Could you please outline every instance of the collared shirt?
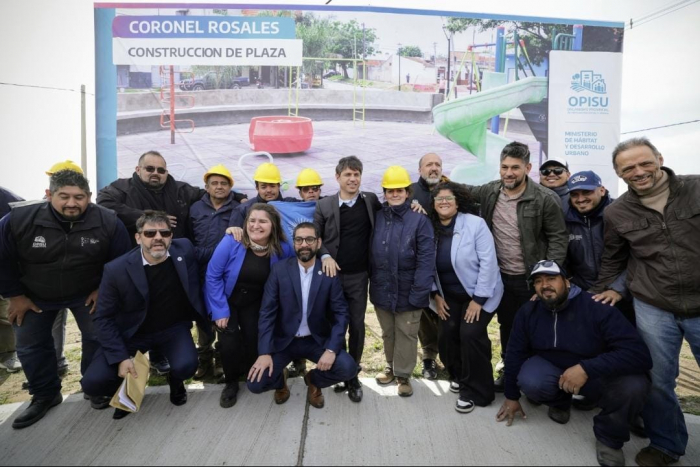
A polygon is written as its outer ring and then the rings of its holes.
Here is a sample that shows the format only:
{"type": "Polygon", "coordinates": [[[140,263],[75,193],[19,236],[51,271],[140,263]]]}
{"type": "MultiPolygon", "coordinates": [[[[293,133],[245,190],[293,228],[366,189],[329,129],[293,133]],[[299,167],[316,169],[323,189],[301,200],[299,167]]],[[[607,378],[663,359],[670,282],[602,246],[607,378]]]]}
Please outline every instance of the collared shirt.
{"type": "Polygon", "coordinates": [[[300,274],[302,297],[302,320],[296,335],[298,337],[304,337],[311,334],[308,324],[308,306],[309,294],[312,281],[313,278],[314,266],[309,267],[308,271],[298,262],[300,274]]]}
{"type": "Polygon", "coordinates": [[[345,204],[350,208],[354,206],[360,195],[360,191],[359,193],[352,198],[353,199],[347,200],[343,200],[340,196],[340,194],[338,194],[339,202],[339,207],[342,207],[344,203],[345,204]]]}
{"type": "Polygon", "coordinates": [[[511,198],[502,187],[497,200],[494,210],[492,224],[493,226],[492,231],[495,243],[499,268],[503,273],[513,275],[521,275],[527,272],[521,244],[521,237],[517,215],[517,204],[522,198],[524,191],[516,197],[511,198]]]}
{"type": "MultiPolygon", "coordinates": [[[[143,250],[142,248],[141,251],[143,266],[151,266],[155,265],[148,262],[144,255],[143,250]]],[[[170,253],[168,249],[166,252],[166,259],[170,257],[170,253]]]]}

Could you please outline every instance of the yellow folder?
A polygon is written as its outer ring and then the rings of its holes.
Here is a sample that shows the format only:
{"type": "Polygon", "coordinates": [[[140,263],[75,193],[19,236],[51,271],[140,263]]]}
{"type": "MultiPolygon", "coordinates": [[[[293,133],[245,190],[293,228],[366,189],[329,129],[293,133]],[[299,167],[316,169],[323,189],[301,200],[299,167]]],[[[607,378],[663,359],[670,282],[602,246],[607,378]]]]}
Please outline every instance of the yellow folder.
{"type": "Polygon", "coordinates": [[[139,410],[145,394],[145,390],[149,377],[149,371],[150,367],[148,359],[138,350],[133,360],[138,378],[134,378],[129,372],[109,404],[113,407],[134,413],[139,410]]]}

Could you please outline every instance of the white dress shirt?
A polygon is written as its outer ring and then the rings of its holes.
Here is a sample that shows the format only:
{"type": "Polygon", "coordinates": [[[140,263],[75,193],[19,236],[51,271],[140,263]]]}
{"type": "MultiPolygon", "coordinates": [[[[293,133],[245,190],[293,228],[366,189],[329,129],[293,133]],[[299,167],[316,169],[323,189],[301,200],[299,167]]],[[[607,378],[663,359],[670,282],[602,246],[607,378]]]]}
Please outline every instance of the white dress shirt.
{"type": "Polygon", "coordinates": [[[340,196],[340,194],[338,194],[339,202],[339,207],[342,207],[343,204],[345,204],[349,207],[352,208],[357,201],[360,195],[360,194],[359,190],[357,194],[352,199],[348,200],[343,200],[340,196]]]}
{"type": "Polygon", "coordinates": [[[308,302],[310,289],[313,277],[314,267],[315,265],[310,266],[307,271],[300,263],[298,263],[300,274],[302,298],[302,318],[301,323],[295,337],[302,337],[309,336],[311,332],[308,325],[308,302]]]}

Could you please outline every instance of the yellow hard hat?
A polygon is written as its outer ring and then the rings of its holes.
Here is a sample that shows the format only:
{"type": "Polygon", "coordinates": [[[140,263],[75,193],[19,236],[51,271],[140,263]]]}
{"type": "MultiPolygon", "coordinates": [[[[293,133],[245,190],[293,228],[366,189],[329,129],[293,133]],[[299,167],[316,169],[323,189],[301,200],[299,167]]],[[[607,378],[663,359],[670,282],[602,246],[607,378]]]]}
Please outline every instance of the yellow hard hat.
{"type": "Polygon", "coordinates": [[[310,168],[302,169],[297,178],[296,185],[297,188],[303,187],[314,186],[322,186],[323,182],[318,172],[310,168]]]}
{"type": "Polygon", "coordinates": [[[281,184],[282,180],[281,174],[277,166],[271,163],[267,162],[260,165],[256,170],[254,174],[254,181],[258,182],[267,183],[272,183],[281,184]]]}
{"type": "Polygon", "coordinates": [[[234,180],[229,170],[222,164],[218,164],[210,168],[204,175],[203,179],[206,184],[209,176],[213,175],[217,175],[222,176],[228,179],[231,186],[235,185],[234,184],[234,180]]]}
{"type": "Polygon", "coordinates": [[[49,170],[45,172],[47,176],[51,176],[55,173],[64,170],[71,170],[78,173],[83,174],[84,173],[81,167],[70,160],[66,160],[66,161],[55,163],[49,170]]]}
{"type": "Polygon", "coordinates": [[[406,169],[400,166],[391,166],[384,173],[381,186],[385,189],[391,189],[406,188],[412,184],[408,171],[406,169]]]}

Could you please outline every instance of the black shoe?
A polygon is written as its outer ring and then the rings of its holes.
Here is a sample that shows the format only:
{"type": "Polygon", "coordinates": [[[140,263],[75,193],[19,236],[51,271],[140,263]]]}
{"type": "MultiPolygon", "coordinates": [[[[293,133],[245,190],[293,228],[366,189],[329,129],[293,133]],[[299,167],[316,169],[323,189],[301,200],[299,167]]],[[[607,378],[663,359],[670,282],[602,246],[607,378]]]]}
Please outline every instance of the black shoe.
{"type": "Polygon", "coordinates": [[[65,363],[57,368],[57,373],[59,378],[62,379],[69,373],[69,364],[65,363]]]}
{"type": "Polygon", "coordinates": [[[131,414],[131,412],[116,408],[114,413],[112,417],[114,420],[118,420],[122,419],[131,414]]]}
{"type": "Polygon", "coordinates": [[[184,405],[187,401],[187,392],[183,381],[171,379],[169,373],[167,376],[167,380],[170,387],[170,400],[173,405],[180,406],[184,405]]]}
{"type": "Polygon", "coordinates": [[[224,388],[220,397],[220,406],[223,408],[231,408],[236,404],[237,400],[237,396],[239,389],[238,383],[236,382],[234,383],[226,384],[225,388],[224,388]]]}
{"type": "Polygon", "coordinates": [[[157,374],[161,376],[165,375],[169,373],[171,368],[167,359],[163,357],[163,360],[150,362],[151,369],[154,369],[157,374]]]}
{"type": "Polygon", "coordinates": [[[29,383],[28,381],[24,381],[21,386],[21,389],[25,391],[29,389],[29,383]]]}
{"type": "Polygon", "coordinates": [[[549,418],[555,422],[563,425],[568,423],[570,419],[570,408],[566,409],[561,409],[553,407],[549,407],[548,414],[549,418]]]}
{"type": "Polygon", "coordinates": [[[51,408],[60,404],[63,400],[63,396],[59,393],[52,399],[33,399],[28,408],[13,421],[12,426],[15,429],[25,428],[30,426],[42,419],[51,408]]]}
{"type": "Polygon", "coordinates": [[[89,397],[91,407],[96,410],[102,410],[108,408],[110,404],[111,398],[107,396],[101,396],[89,397]]]}
{"type": "Polygon", "coordinates": [[[637,415],[634,420],[630,425],[630,432],[638,437],[643,438],[648,438],[648,436],[645,429],[644,422],[641,416],[637,415]]]}
{"type": "Polygon", "coordinates": [[[504,372],[500,372],[498,376],[494,381],[494,391],[499,393],[503,393],[504,391],[505,377],[504,372]]]}
{"type": "Polygon", "coordinates": [[[423,378],[430,380],[436,380],[438,375],[437,370],[437,365],[435,360],[431,359],[423,359],[423,367],[422,374],[423,378]]]}
{"type": "Polygon", "coordinates": [[[335,393],[342,393],[346,391],[349,387],[349,383],[347,382],[343,382],[335,385],[333,389],[335,393]]]}
{"type": "Polygon", "coordinates": [[[357,377],[355,377],[347,383],[348,389],[348,395],[350,400],[357,403],[361,402],[363,396],[363,392],[362,385],[357,377]]]}
{"type": "Polygon", "coordinates": [[[572,407],[580,411],[589,411],[593,410],[598,407],[597,401],[578,395],[574,395],[572,398],[572,407]]]}

